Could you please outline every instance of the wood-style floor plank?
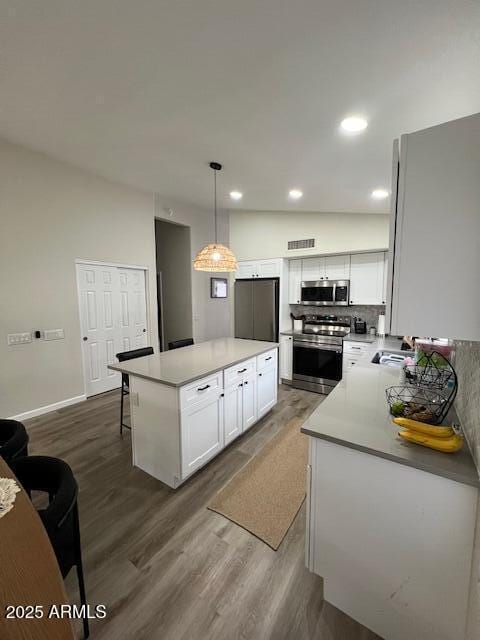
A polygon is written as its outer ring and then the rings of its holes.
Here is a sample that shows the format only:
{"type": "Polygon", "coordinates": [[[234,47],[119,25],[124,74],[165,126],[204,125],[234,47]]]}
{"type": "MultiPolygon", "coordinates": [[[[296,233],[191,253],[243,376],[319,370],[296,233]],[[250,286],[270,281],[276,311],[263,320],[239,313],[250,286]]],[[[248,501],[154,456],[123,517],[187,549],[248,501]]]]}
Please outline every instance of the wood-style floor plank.
{"type": "MultiPolygon", "coordinates": [[[[90,604],[106,604],[107,619],[91,621],[91,638],[96,640],[378,640],[378,637],[324,601],[322,579],[306,570],[304,560],[305,532],[305,505],[300,511],[277,553],[238,526],[206,507],[211,498],[294,416],[306,419],[323,397],[281,385],[278,405],[259,423],[177,490],[173,490],[131,465],[131,439],[128,430],[120,437],[118,427],[119,392],[107,393],[84,402],[31,420],[26,424],[30,437],[30,453],[61,457],[71,465],[80,487],[79,502],[87,597],[90,604]]],[[[67,588],[72,601],[78,601],[75,573],[67,577],[67,588]]]]}

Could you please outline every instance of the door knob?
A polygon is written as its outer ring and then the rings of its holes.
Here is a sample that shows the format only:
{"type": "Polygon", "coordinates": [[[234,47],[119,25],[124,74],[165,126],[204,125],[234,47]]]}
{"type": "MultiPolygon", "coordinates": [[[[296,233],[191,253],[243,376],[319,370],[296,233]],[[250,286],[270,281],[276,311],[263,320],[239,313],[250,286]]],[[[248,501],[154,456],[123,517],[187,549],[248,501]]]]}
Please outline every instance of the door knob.
{"type": "Polygon", "coordinates": [[[87,335],[86,337],[85,335],[83,338],[83,341],[87,341],[88,339],[87,335]]]}
{"type": "Polygon", "coordinates": [[[146,332],[146,328],[144,328],[143,330],[144,334],[146,332]]]}

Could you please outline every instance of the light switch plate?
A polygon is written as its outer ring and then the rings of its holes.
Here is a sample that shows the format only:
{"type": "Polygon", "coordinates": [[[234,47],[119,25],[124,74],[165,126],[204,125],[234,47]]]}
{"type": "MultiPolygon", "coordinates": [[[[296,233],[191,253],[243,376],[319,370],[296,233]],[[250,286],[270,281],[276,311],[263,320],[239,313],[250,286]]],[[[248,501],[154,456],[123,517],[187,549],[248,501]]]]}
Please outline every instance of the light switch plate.
{"type": "Polygon", "coordinates": [[[50,330],[46,329],[44,332],[44,340],[47,341],[63,339],[65,338],[64,330],[62,329],[54,329],[50,330]]]}
{"type": "Polygon", "coordinates": [[[32,342],[32,336],[31,332],[24,332],[20,333],[13,333],[7,335],[7,344],[10,346],[19,344],[30,343],[32,342]]]}

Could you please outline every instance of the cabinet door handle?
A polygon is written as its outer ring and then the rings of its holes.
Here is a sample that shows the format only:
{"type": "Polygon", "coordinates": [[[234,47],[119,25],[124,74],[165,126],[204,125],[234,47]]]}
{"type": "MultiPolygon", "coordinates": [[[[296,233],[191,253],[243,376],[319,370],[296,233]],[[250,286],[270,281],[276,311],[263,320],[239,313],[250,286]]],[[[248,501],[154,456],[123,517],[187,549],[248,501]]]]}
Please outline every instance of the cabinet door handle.
{"type": "Polygon", "coordinates": [[[243,385],[243,383],[239,383],[238,387],[242,387],[243,385]]]}
{"type": "Polygon", "coordinates": [[[197,391],[203,391],[209,388],[211,386],[208,384],[202,387],[197,388],[197,391]]]}
{"type": "Polygon", "coordinates": [[[242,370],[237,371],[238,374],[243,373],[247,371],[247,368],[243,368],[242,370]]]}
{"type": "Polygon", "coordinates": [[[220,398],[224,397],[224,393],[221,393],[220,396],[220,398]]]}
{"type": "Polygon", "coordinates": [[[268,361],[272,359],[272,356],[265,358],[265,361],[268,361]]]}
{"type": "Polygon", "coordinates": [[[246,381],[245,380],[244,385],[248,385],[248,381],[246,381]]]}
{"type": "Polygon", "coordinates": [[[259,377],[262,377],[262,373],[259,373],[259,377]]]}

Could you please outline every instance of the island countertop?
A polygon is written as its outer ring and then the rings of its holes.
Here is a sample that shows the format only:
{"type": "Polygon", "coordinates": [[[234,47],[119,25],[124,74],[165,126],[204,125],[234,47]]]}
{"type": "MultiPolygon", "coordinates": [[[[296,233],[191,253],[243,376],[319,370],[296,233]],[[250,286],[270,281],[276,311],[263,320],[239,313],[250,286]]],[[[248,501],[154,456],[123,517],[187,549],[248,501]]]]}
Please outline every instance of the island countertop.
{"type": "Polygon", "coordinates": [[[376,340],[356,365],[345,374],[342,380],[301,427],[305,434],[384,458],[456,481],[476,487],[480,486],[479,476],[466,442],[461,452],[450,454],[442,453],[404,441],[397,436],[399,429],[393,422],[386,403],[385,388],[398,384],[401,369],[370,363],[376,350],[398,348],[398,340],[390,338],[376,340]]]}
{"type": "Polygon", "coordinates": [[[109,365],[110,369],[131,375],[136,376],[174,387],[179,387],[201,378],[278,347],[278,343],[225,337],[208,341],[185,347],[115,364],[109,365]]]}

